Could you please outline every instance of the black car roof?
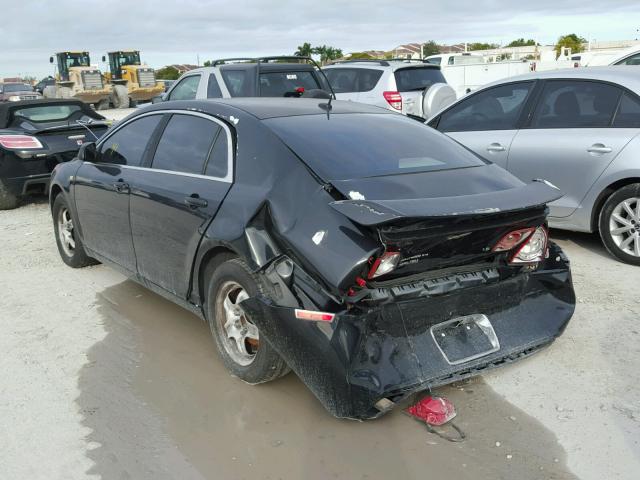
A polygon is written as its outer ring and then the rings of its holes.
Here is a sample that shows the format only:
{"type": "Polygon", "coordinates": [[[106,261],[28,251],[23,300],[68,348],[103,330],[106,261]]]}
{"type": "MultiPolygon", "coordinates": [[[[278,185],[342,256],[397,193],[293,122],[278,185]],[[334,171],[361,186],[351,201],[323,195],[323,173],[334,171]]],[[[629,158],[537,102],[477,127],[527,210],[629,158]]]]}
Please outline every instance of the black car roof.
{"type": "MultiPolygon", "coordinates": [[[[200,101],[198,107],[206,111],[214,104],[218,103],[237,108],[259,119],[305,115],[326,115],[329,100],[325,99],[307,98],[236,97],[232,98],[200,101]]],[[[393,114],[393,112],[383,108],[370,105],[347,101],[332,100],[329,115],[342,114],[360,114],[364,113],[385,114],[393,114]]]]}
{"type": "Polygon", "coordinates": [[[13,102],[0,103],[0,128],[7,128],[12,120],[12,113],[16,110],[29,106],[48,105],[75,105],[79,106],[84,114],[98,120],[104,120],[104,117],[96,112],[87,104],[79,100],[71,99],[37,99],[35,100],[28,100],[13,102]]]}
{"type": "Polygon", "coordinates": [[[253,62],[252,63],[246,62],[234,63],[222,64],[217,67],[223,70],[248,70],[255,69],[259,66],[261,72],[288,71],[312,71],[316,69],[311,64],[297,63],[275,63],[263,62],[259,63],[253,62]]]}

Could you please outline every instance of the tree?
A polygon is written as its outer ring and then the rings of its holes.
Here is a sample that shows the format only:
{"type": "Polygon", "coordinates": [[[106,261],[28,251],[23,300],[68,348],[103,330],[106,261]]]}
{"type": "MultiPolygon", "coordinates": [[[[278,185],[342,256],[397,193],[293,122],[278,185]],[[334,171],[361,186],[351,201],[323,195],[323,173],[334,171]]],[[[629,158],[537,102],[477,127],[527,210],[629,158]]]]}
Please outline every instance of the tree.
{"type": "Polygon", "coordinates": [[[211,67],[212,65],[212,61],[210,60],[208,60],[204,62],[203,66],[206,67],[211,67]]]}
{"type": "Polygon", "coordinates": [[[430,40],[423,44],[423,57],[426,57],[432,55],[439,54],[440,52],[440,48],[438,44],[434,41],[430,40]]]}
{"type": "Polygon", "coordinates": [[[312,54],[314,49],[312,47],[310,43],[306,42],[299,46],[298,45],[297,50],[294,54],[296,56],[310,57],[312,54]]]}
{"type": "Polygon", "coordinates": [[[499,48],[499,45],[491,43],[487,43],[476,42],[472,43],[469,43],[466,48],[470,51],[481,50],[487,50],[499,48]]]}
{"type": "Polygon", "coordinates": [[[180,72],[175,67],[169,66],[160,69],[156,71],[156,78],[158,79],[171,80],[175,80],[179,78],[180,72]]]}
{"type": "Polygon", "coordinates": [[[342,50],[329,46],[323,45],[318,47],[313,48],[312,53],[320,55],[321,64],[323,65],[332,60],[340,58],[343,56],[342,50]]]}
{"type": "Polygon", "coordinates": [[[583,44],[588,42],[582,37],[577,36],[575,33],[570,34],[559,37],[555,49],[556,57],[559,57],[561,53],[562,47],[570,48],[572,53],[578,53],[584,50],[583,44]]]}
{"type": "Polygon", "coordinates": [[[509,43],[506,47],[518,47],[529,46],[533,46],[537,45],[536,41],[532,39],[525,40],[524,38],[519,38],[509,43]]]}

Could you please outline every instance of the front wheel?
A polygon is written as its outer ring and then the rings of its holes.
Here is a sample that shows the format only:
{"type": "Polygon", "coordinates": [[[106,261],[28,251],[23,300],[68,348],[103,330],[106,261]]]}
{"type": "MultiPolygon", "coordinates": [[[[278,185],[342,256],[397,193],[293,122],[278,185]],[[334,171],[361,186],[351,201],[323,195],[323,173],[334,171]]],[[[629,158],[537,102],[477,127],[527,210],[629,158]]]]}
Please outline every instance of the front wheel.
{"type": "Polygon", "coordinates": [[[599,220],[599,227],[600,235],[605,246],[610,253],[624,262],[640,266],[640,183],[635,183],[624,187],[618,190],[609,197],[602,208],[599,220]]]}
{"type": "Polygon", "coordinates": [[[61,257],[64,262],[71,267],[78,268],[96,264],[98,262],[86,254],[80,237],[77,235],[69,208],[65,200],[62,195],[58,195],[54,201],[53,210],[54,229],[57,246],[61,257]]]}
{"type": "Polygon", "coordinates": [[[231,374],[250,384],[256,384],[274,380],[288,373],[289,369],[286,363],[266,340],[260,337],[260,332],[247,313],[242,309],[241,301],[264,292],[265,288],[260,279],[254,275],[244,261],[238,258],[231,258],[216,268],[208,284],[206,316],[219,353],[225,366],[231,374]]]}

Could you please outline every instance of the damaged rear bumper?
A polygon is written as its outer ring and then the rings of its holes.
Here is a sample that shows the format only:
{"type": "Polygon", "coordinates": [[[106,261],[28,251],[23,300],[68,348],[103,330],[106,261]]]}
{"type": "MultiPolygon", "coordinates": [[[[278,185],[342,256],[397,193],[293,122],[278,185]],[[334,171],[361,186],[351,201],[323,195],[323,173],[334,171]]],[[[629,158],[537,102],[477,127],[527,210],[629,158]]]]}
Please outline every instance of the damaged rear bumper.
{"type": "Polygon", "coordinates": [[[443,294],[431,294],[368,308],[359,308],[335,315],[333,322],[316,322],[296,319],[295,309],[273,305],[261,298],[250,298],[243,303],[264,336],[312,391],[330,413],[337,417],[361,419],[374,418],[381,413],[373,406],[384,397],[397,401],[410,394],[455,381],[522,358],[549,344],[562,333],[574,311],[575,299],[568,262],[558,247],[551,244],[551,255],[538,270],[519,274],[503,280],[456,290],[443,294]],[[487,316],[500,345],[469,361],[453,362],[446,357],[435,338],[434,327],[462,316],[487,316]]]}

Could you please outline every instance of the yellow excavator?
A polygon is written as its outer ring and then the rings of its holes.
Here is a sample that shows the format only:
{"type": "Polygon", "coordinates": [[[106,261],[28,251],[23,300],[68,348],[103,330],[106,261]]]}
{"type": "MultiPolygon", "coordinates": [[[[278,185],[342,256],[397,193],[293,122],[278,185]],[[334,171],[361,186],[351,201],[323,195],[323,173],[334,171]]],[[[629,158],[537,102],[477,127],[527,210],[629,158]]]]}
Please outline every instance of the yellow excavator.
{"type": "MultiPolygon", "coordinates": [[[[164,85],[156,81],[154,69],[141,64],[139,50],[121,50],[108,52],[109,71],[105,76],[108,82],[113,85],[113,91],[111,97],[111,102],[115,108],[135,107],[139,101],[147,101],[164,93],[164,85]]],[[[106,62],[108,57],[103,56],[101,61],[106,62]]]]}
{"type": "Polygon", "coordinates": [[[108,109],[112,91],[111,85],[105,84],[102,74],[99,69],[91,66],[89,53],[84,51],[67,51],[57,53],[49,58],[51,63],[56,65],[55,85],[51,85],[44,88],[43,93],[44,98],[75,98],[94,105],[97,110],[108,109]]]}

